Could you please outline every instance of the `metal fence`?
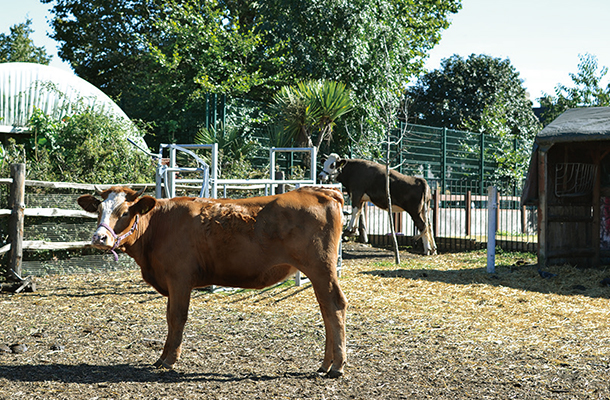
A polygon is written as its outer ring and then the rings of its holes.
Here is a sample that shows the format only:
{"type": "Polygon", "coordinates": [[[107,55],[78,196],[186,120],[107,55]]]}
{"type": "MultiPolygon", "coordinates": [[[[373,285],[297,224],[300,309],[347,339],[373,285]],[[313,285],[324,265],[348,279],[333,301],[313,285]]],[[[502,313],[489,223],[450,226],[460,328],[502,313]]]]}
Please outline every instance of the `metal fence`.
{"type": "MultiPolygon", "coordinates": [[[[486,248],[488,236],[487,226],[488,222],[488,194],[478,194],[481,183],[477,180],[448,180],[444,191],[434,190],[429,213],[429,217],[433,227],[437,245],[440,251],[456,251],[486,248]]],[[[508,251],[535,252],[537,247],[537,212],[534,206],[521,206],[519,196],[499,191],[496,213],[498,224],[496,235],[496,247],[508,251]]],[[[374,244],[383,245],[391,245],[389,218],[386,212],[368,203],[365,212],[369,241],[374,244]]],[[[422,243],[413,241],[412,237],[418,233],[410,217],[406,212],[395,214],[395,229],[402,245],[419,247],[422,243]]],[[[484,182],[486,188],[490,183],[484,182]]]]}

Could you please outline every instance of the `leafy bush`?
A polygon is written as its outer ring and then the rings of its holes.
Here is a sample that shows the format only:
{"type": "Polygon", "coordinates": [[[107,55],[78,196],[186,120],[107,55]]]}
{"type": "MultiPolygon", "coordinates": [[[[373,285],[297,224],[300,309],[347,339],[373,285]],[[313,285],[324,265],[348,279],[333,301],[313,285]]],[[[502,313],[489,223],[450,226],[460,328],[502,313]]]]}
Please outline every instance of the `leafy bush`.
{"type": "Polygon", "coordinates": [[[17,162],[26,162],[28,179],[90,183],[132,183],[151,182],[154,178],[154,164],[150,158],[142,153],[126,140],[129,138],[137,139],[144,134],[130,121],[124,120],[98,109],[81,105],[74,108],[74,112],[58,121],[45,114],[41,110],[35,109],[29,121],[33,135],[25,139],[11,140],[4,152],[0,171],[4,177],[9,175],[9,164],[17,162]]]}

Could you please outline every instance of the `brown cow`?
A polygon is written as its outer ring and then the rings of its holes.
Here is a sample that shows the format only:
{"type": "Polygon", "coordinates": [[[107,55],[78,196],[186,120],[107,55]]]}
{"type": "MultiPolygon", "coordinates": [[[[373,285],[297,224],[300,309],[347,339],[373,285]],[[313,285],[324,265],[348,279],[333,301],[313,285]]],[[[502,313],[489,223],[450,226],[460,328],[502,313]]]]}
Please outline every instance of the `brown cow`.
{"type": "MultiPolygon", "coordinates": [[[[389,205],[386,193],[386,173],[385,166],[371,161],[358,159],[343,159],[333,152],[325,161],[322,171],[319,175],[320,181],[335,180],[343,185],[351,197],[353,210],[352,217],[347,227],[348,232],[353,233],[365,201],[370,201],[378,207],[387,210],[389,205]]],[[[390,192],[393,212],[406,211],[410,215],[420,233],[414,240],[422,238],[425,255],[436,254],[437,250],[432,228],[428,216],[429,204],[431,196],[429,186],[424,178],[403,175],[396,171],[390,169],[390,192]]]]}
{"type": "Polygon", "coordinates": [[[163,295],[168,297],[167,310],[168,334],[162,355],[154,366],[171,368],[180,356],[183,331],[187,318],[192,288],[213,285],[259,289],[281,282],[299,270],[310,279],[320,307],[326,330],[325,355],[319,372],[335,377],[342,376],[346,357],[345,325],[347,301],[339,286],[336,269],[342,226],[342,194],[335,189],[307,187],[279,195],[236,200],[190,198],[156,199],[123,187],[113,187],[100,193],[103,202],[90,195],[82,195],[77,201],[84,210],[98,214],[98,227],[93,236],[92,243],[97,248],[114,251],[117,247],[134,258],[141,268],[143,279],[163,295]]]}

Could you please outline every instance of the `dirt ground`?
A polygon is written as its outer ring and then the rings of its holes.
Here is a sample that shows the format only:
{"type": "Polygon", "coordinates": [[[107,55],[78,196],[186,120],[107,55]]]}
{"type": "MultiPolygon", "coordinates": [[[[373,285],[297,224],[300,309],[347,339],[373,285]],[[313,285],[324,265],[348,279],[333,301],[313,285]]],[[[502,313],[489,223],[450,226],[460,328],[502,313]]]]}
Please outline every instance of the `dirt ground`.
{"type": "Polygon", "coordinates": [[[567,266],[550,268],[541,275],[529,255],[498,254],[496,274],[487,274],[485,252],[448,254],[428,258],[403,251],[401,265],[395,266],[390,252],[357,244],[345,245],[341,285],[350,303],[348,314],[348,362],[345,376],[337,380],[322,378],[315,373],[322,360],[324,332],[320,313],[311,286],[286,284],[262,291],[194,292],[184,340],[182,357],[173,371],[153,369],[151,365],[158,358],[166,334],[165,299],[143,283],[138,271],[37,278],[36,293],[0,294],[0,398],[15,399],[379,399],[610,399],[610,289],[601,282],[610,275],[610,269],[580,270],[567,266]],[[15,353],[1,350],[19,343],[15,353]]]}

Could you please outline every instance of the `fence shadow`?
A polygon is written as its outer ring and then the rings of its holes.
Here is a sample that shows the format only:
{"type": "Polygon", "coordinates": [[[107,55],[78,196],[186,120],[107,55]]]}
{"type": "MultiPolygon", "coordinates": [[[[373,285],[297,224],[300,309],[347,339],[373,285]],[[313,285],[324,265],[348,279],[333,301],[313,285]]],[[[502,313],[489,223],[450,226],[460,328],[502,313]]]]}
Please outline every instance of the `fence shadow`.
{"type": "MultiPolygon", "coordinates": [[[[76,365],[56,364],[36,364],[34,365],[0,365],[0,376],[8,380],[16,382],[53,382],[87,384],[96,384],[130,382],[138,383],[155,382],[173,383],[186,382],[238,382],[247,380],[254,381],[269,381],[284,378],[284,374],[275,376],[250,374],[233,374],[206,372],[183,373],[172,370],[157,369],[151,366],[122,364],[112,365],[100,365],[80,364],[76,365]]],[[[304,373],[302,374],[291,374],[293,378],[302,379],[310,379],[315,378],[315,373],[304,373]]]]}
{"type": "Polygon", "coordinates": [[[527,264],[519,266],[496,265],[496,273],[490,274],[483,268],[451,270],[419,269],[380,269],[360,272],[360,274],[371,275],[382,278],[400,278],[408,280],[414,280],[444,283],[454,285],[463,285],[484,284],[499,287],[507,287],[522,290],[543,293],[552,293],[560,295],[579,295],[594,298],[603,298],[610,299],[610,288],[606,283],[610,275],[610,271],[595,269],[579,269],[571,266],[551,267],[544,271],[539,270],[535,264],[527,264]]]}

